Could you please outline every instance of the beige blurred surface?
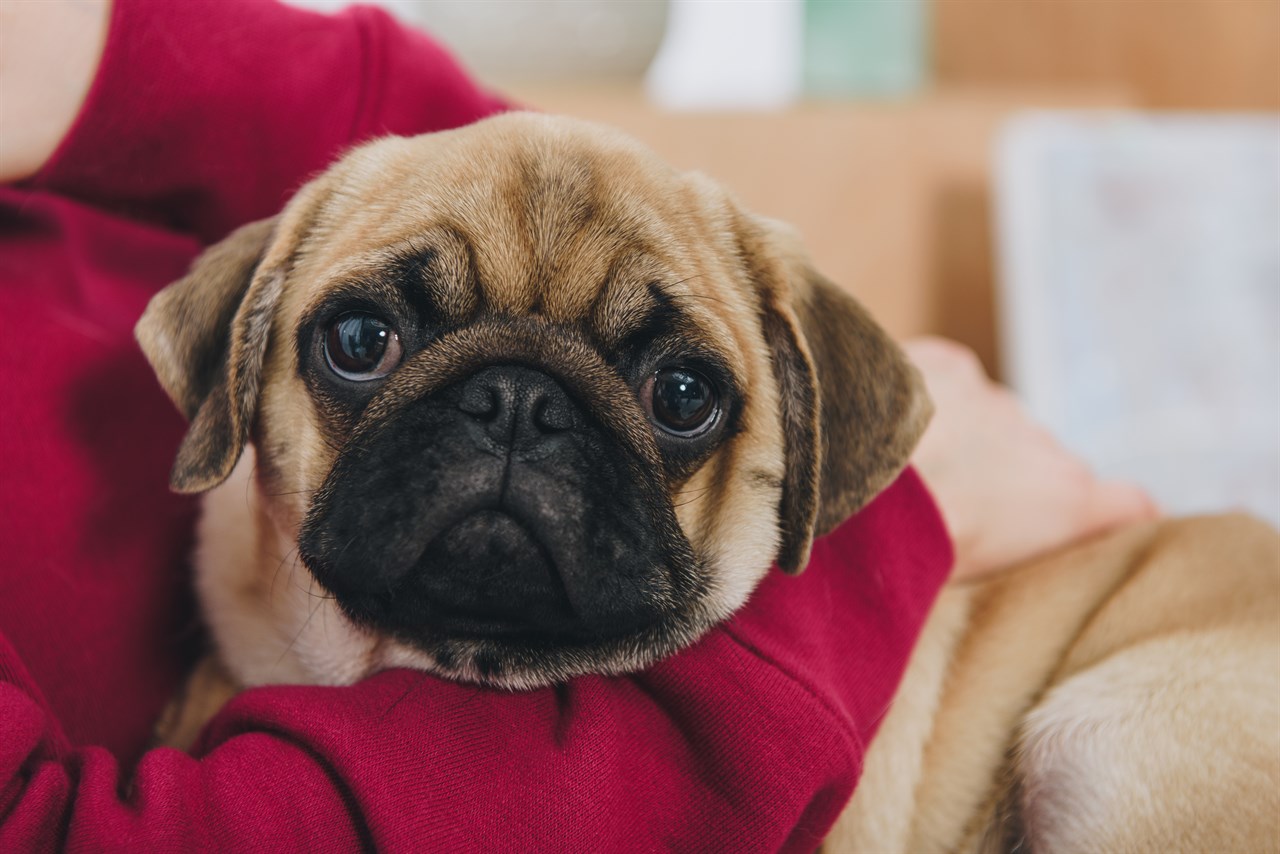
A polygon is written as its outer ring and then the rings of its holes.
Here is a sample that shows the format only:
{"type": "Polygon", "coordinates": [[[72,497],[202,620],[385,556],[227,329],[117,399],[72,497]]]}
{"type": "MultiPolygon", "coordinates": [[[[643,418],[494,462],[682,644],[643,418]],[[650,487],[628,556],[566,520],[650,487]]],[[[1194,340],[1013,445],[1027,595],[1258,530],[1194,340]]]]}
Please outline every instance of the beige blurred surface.
{"type": "Polygon", "coordinates": [[[935,79],[942,85],[1120,86],[1140,107],[1204,110],[1280,110],[1280,0],[935,0],[932,7],[935,79]]]}
{"type": "Polygon", "coordinates": [[[538,108],[606,122],[632,133],[681,168],[702,170],[731,188],[750,210],[789,222],[799,228],[819,268],[859,297],[895,336],[934,332],[960,339],[976,349],[990,369],[998,370],[992,301],[992,255],[989,208],[990,148],[996,133],[1010,115],[1031,107],[1088,108],[1123,106],[1125,98],[1103,90],[951,91],[897,104],[811,104],[778,113],[732,114],[668,113],[647,104],[639,90],[543,88],[507,91],[538,108]]]}

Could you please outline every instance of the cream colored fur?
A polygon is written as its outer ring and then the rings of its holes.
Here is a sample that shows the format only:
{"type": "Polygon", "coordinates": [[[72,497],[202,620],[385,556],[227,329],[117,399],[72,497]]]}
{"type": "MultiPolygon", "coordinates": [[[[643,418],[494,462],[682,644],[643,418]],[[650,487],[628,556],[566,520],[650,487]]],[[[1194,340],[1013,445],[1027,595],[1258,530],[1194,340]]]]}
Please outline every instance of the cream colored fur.
{"type": "Polygon", "coordinates": [[[1135,528],[1074,548],[982,584],[949,586],[931,616],[898,694],[868,754],[856,794],[823,848],[829,852],[972,852],[1022,850],[1041,852],[1265,852],[1280,848],[1280,535],[1262,523],[1241,516],[1168,522],[1135,528]]]}

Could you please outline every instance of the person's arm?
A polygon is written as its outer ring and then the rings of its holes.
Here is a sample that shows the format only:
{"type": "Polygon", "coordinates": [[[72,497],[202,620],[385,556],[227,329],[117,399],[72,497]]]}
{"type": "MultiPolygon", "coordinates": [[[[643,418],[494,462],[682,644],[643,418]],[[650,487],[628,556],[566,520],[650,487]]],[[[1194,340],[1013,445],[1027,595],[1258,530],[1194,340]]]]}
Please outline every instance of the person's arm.
{"type": "Polygon", "coordinates": [[[70,129],[94,78],[106,39],[111,0],[12,0],[0,3],[0,184],[31,177],[50,157],[70,129]]]}
{"type": "Polygon", "coordinates": [[[742,612],[684,652],[630,678],[585,677],[554,689],[512,693],[474,688],[407,671],[384,672],[352,688],[274,687],[249,690],[232,701],[206,729],[195,757],[165,748],[146,753],[127,787],[115,760],[104,749],[67,745],[24,674],[12,647],[0,643],[0,851],[40,850],[59,844],[78,850],[243,850],[812,851],[843,808],[858,778],[863,752],[897,685],[916,635],[950,564],[950,548],[938,516],[919,478],[909,471],[858,515],[815,545],[812,563],[799,578],[772,573],[742,612]]]}
{"type": "MultiPolygon", "coordinates": [[[[65,98],[53,100],[47,125],[71,128],[26,184],[195,235],[208,244],[241,224],[276,213],[291,193],[353,143],[389,133],[411,134],[457,127],[506,108],[503,101],[474,84],[441,46],[374,7],[354,7],[332,17],[261,0],[114,0],[102,60],[77,116],[68,119],[65,98]]],[[[29,61],[0,68],[0,89],[25,94],[6,108],[4,127],[23,125],[19,110],[40,116],[54,57],[37,55],[29,61]]],[[[53,134],[47,132],[21,144],[24,157],[0,156],[6,175],[28,171],[53,134]]],[[[7,28],[6,42],[24,40],[23,25],[34,32],[56,25],[53,14],[27,11],[7,28]]],[[[92,67],[91,35],[83,34],[69,41],[78,68],[92,67]]],[[[10,149],[6,129],[0,147],[10,149]]]]}
{"type": "MultiPolygon", "coordinates": [[[[275,849],[811,850],[841,808],[857,778],[863,745],[892,694],[921,621],[949,566],[948,544],[924,488],[910,475],[815,552],[820,562],[799,579],[771,578],[742,614],[688,651],[634,678],[583,679],[557,690],[512,694],[482,691],[407,672],[385,673],[349,689],[273,687],[246,692],[215,718],[196,757],[164,749],[147,752],[128,783],[110,752],[69,739],[11,644],[0,646],[0,849],[275,849]],[[867,565],[883,573],[868,585],[867,565]]],[[[30,184],[46,199],[69,197],[211,237],[240,221],[272,211],[294,184],[364,134],[459,124],[495,107],[427,40],[366,9],[329,19],[262,2],[117,0],[102,68],[68,138],[30,184]]],[[[65,411],[63,374],[47,374],[23,403],[50,423],[65,411]]],[[[42,320],[62,306],[59,288],[27,293],[42,320]]],[[[147,554],[118,548],[97,569],[121,572],[147,554]]],[[[29,564],[5,566],[6,576],[52,574],[37,546],[29,564]]],[[[140,468],[127,460],[103,483],[125,494],[140,468]]],[[[73,377],[103,350],[73,351],[64,373],[73,377]]],[[[96,388],[121,378],[114,362],[91,374],[96,388]]],[[[22,619],[41,620],[48,601],[34,598],[22,619]]],[[[47,223],[29,233],[53,241],[65,233],[47,223]]],[[[86,444],[71,437],[55,449],[73,457],[86,444]]],[[[120,293],[109,291],[89,309],[119,305],[120,293]]],[[[126,276],[133,296],[155,283],[126,276]]],[[[95,634],[78,624],[67,631],[91,644],[95,634]]],[[[156,433],[145,419],[129,429],[156,433]]],[[[79,300],[83,281],[66,289],[79,300]]]]}

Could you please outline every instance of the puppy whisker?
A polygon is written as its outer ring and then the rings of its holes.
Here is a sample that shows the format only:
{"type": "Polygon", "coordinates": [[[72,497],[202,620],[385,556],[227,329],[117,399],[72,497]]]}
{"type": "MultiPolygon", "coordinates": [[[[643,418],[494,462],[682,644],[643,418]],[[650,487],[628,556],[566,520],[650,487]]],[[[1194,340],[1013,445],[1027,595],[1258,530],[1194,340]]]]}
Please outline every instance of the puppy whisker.
{"type": "Polygon", "coordinates": [[[289,654],[305,632],[309,625],[315,614],[322,606],[324,602],[317,602],[302,625],[276,661],[275,665],[279,666],[289,654]]]}
{"type": "MultiPolygon", "coordinates": [[[[279,572],[287,562],[289,562],[298,554],[298,547],[296,546],[283,556],[279,561],[273,573],[268,593],[268,600],[274,599],[274,589],[279,572]]],[[[291,579],[293,570],[291,566],[290,577],[291,579]]]]}
{"type": "Polygon", "coordinates": [[[726,301],[717,297],[701,294],[683,294],[678,297],[679,300],[688,299],[705,300],[715,302],[724,305],[730,304],[726,301]]]}
{"type": "Polygon", "coordinates": [[[676,287],[697,279],[704,278],[706,274],[698,273],[672,283],[665,287],[676,287]]]}

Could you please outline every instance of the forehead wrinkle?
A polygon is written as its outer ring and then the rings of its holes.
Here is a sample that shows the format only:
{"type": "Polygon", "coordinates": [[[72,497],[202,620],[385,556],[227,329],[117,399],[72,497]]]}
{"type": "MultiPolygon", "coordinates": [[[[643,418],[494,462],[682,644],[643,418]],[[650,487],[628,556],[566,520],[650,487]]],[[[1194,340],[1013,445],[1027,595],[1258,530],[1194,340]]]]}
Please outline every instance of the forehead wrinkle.
{"type": "Polygon", "coordinates": [[[610,342],[598,342],[617,358],[652,356],[708,359],[724,373],[731,384],[740,387],[742,378],[733,363],[735,350],[726,345],[716,329],[690,312],[687,297],[670,295],[668,287],[657,281],[650,281],[643,290],[647,297],[644,306],[634,305],[620,336],[610,342]]]}
{"type": "Polygon", "coordinates": [[[512,160],[494,141],[482,146],[463,145],[464,140],[449,133],[419,137],[408,142],[425,146],[434,140],[430,159],[425,162],[420,150],[407,151],[401,179],[380,188],[380,198],[391,200],[395,212],[383,217],[383,222],[399,222],[398,235],[405,244],[424,235],[439,252],[439,297],[454,319],[466,319],[485,303],[508,301],[508,292],[519,284],[518,272],[526,267],[520,242],[521,228],[512,208],[512,200],[505,195],[514,167],[512,160]],[[406,209],[417,209],[416,215],[405,216],[406,209]]]}
{"type": "Polygon", "coordinates": [[[650,242],[630,234],[619,234],[621,248],[616,252],[608,269],[604,274],[591,305],[586,308],[584,316],[592,326],[599,341],[608,349],[615,349],[627,335],[644,325],[653,310],[664,297],[660,288],[655,294],[654,287],[672,278],[672,267],[650,242]]]}
{"type": "Polygon", "coordinates": [[[601,292],[597,307],[593,312],[592,320],[595,331],[602,347],[609,351],[617,350],[629,336],[641,330],[650,317],[654,315],[660,304],[652,286],[638,286],[635,282],[622,285],[619,277],[614,276],[607,281],[601,292]]]}
{"type": "Polygon", "coordinates": [[[549,272],[544,266],[549,262],[554,263],[562,244],[592,221],[599,212],[600,203],[598,189],[601,182],[592,159],[567,150],[556,141],[539,139],[518,153],[511,196],[520,199],[522,219],[531,238],[535,275],[538,279],[549,272]]]}
{"type": "Polygon", "coordinates": [[[475,195],[470,195],[452,209],[449,224],[461,246],[466,247],[471,279],[470,287],[476,296],[477,309],[484,309],[513,315],[528,299],[525,272],[528,268],[528,249],[516,216],[508,201],[500,200],[495,186],[485,188],[477,187],[475,195]]]}
{"type": "Polygon", "coordinates": [[[528,232],[521,220],[521,200],[511,196],[509,181],[490,181],[484,188],[477,187],[475,196],[468,198],[469,203],[456,211],[455,226],[470,248],[475,272],[475,286],[482,305],[490,310],[505,314],[518,314],[531,303],[531,283],[528,275],[533,257],[533,246],[528,232]]]}
{"type": "MultiPolygon", "coordinates": [[[[626,280],[639,278],[627,274],[638,265],[636,260],[649,252],[648,247],[641,241],[604,223],[597,223],[581,230],[568,241],[552,262],[536,296],[542,312],[550,318],[564,322],[592,319],[601,300],[626,280]]],[[[637,280],[635,285],[645,284],[637,280]]]]}
{"type": "MultiPolygon", "coordinates": [[[[568,254],[573,258],[597,257],[602,259],[591,273],[597,285],[572,306],[572,311],[592,323],[598,336],[614,345],[633,328],[643,323],[653,296],[648,291],[649,283],[671,281],[674,271],[688,268],[687,258],[691,254],[681,241],[671,212],[665,212],[627,197],[624,189],[617,204],[605,206],[605,213],[579,235],[582,241],[594,241],[597,246],[580,248],[568,254]]],[[[661,200],[661,194],[653,194],[658,198],[645,200],[656,206],[661,200]]]]}
{"type": "Polygon", "coordinates": [[[451,223],[443,223],[424,235],[412,238],[407,243],[421,267],[416,285],[423,288],[444,320],[458,324],[473,315],[478,307],[479,295],[475,286],[476,276],[474,251],[466,235],[451,223]]]}
{"type": "Polygon", "coordinates": [[[529,280],[529,306],[559,320],[575,320],[588,316],[620,255],[635,252],[638,245],[656,256],[653,246],[674,244],[665,188],[627,156],[583,146],[580,141],[546,140],[521,155],[513,194],[523,194],[523,220],[528,224],[529,280]]]}

